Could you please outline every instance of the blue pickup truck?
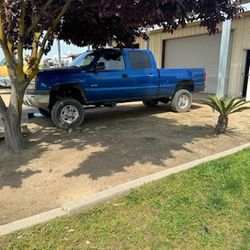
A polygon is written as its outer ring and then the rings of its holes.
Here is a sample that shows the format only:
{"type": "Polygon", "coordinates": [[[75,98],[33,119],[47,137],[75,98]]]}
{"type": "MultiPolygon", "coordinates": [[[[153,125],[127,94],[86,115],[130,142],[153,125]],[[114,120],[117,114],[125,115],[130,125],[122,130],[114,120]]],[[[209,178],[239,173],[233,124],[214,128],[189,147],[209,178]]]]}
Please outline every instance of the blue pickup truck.
{"type": "Polygon", "coordinates": [[[176,112],[186,112],[190,109],[192,102],[192,98],[191,93],[204,90],[206,75],[205,69],[200,68],[190,69],[157,69],[156,63],[151,51],[136,49],[101,49],[103,50],[90,51],[83,53],[74,60],[69,68],[52,69],[42,70],[34,81],[30,85],[26,91],[24,102],[27,106],[37,107],[44,116],[51,116],[53,123],[60,128],[68,128],[80,126],[83,122],[85,116],[84,107],[90,105],[98,107],[103,106],[113,107],[119,102],[142,101],[144,105],[150,108],[156,107],[159,102],[166,103],[171,102],[172,110],[176,112]]]}

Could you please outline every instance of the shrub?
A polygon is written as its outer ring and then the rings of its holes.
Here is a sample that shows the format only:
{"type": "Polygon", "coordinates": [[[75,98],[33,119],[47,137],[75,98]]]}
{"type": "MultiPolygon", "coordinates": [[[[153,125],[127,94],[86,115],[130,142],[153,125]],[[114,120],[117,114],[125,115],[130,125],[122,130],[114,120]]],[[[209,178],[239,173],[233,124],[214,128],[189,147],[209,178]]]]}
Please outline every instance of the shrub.
{"type": "Polygon", "coordinates": [[[229,120],[228,116],[233,113],[245,111],[244,110],[250,109],[250,107],[246,106],[247,102],[245,100],[233,98],[234,97],[225,97],[219,98],[215,96],[210,96],[206,99],[208,100],[203,100],[203,103],[209,106],[213,109],[216,110],[219,114],[218,122],[215,128],[215,130],[216,134],[220,134],[225,133],[226,130],[228,126],[228,120],[229,120]]]}

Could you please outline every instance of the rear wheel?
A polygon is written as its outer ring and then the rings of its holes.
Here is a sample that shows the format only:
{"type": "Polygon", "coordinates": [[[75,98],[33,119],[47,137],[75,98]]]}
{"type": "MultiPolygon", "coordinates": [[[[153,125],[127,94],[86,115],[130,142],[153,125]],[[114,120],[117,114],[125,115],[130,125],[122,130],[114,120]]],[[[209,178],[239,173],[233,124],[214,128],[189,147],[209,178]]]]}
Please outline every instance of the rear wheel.
{"type": "Polygon", "coordinates": [[[153,99],[151,100],[144,100],[143,103],[146,107],[153,108],[157,106],[159,102],[158,100],[153,99]]]}
{"type": "Polygon", "coordinates": [[[53,107],[51,111],[51,117],[53,122],[56,126],[60,128],[67,129],[75,127],[78,127],[83,123],[85,116],[84,108],[80,102],[74,99],[65,98],[65,99],[58,100],[53,107]]]}
{"type": "Polygon", "coordinates": [[[180,113],[187,112],[190,108],[192,104],[192,98],[191,94],[188,90],[182,89],[178,91],[177,91],[173,99],[172,98],[171,106],[173,111],[176,112],[180,113]]]}

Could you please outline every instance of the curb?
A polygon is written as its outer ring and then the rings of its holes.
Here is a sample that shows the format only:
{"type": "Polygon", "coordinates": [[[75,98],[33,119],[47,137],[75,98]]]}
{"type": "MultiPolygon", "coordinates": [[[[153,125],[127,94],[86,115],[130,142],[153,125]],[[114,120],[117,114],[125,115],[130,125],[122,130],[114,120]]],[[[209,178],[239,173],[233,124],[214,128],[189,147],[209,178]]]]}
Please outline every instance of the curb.
{"type": "Polygon", "coordinates": [[[164,170],[160,172],[147,176],[113,187],[97,193],[88,197],[81,198],[65,204],[60,208],[55,209],[33,216],[16,221],[0,226],[0,236],[6,235],[14,232],[18,230],[24,229],[38,224],[47,222],[58,217],[69,215],[77,211],[86,209],[104,201],[117,197],[145,184],[164,178],[170,175],[184,171],[195,167],[201,164],[224,157],[238,152],[250,147],[250,143],[248,143],[243,145],[220,153],[196,160],[173,168],[164,170]]]}
{"type": "Polygon", "coordinates": [[[56,218],[59,217],[67,215],[66,211],[65,213],[61,208],[57,208],[59,209],[54,209],[47,212],[42,213],[37,215],[26,218],[16,221],[0,226],[0,236],[1,236],[14,232],[18,230],[24,229],[38,224],[47,222],[48,221],[56,218]]]}

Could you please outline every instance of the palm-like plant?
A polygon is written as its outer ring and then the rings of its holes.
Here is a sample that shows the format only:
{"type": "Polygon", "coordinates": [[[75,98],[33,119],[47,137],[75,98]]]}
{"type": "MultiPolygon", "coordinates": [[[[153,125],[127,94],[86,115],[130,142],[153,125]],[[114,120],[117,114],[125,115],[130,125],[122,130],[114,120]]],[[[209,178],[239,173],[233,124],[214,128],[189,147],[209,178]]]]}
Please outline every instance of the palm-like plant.
{"type": "Polygon", "coordinates": [[[245,111],[244,110],[250,109],[250,107],[246,106],[247,102],[241,99],[237,99],[232,97],[225,97],[219,98],[215,96],[210,96],[206,99],[208,100],[203,100],[203,103],[206,104],[216,111],[220,114],[218,120],[218,122],[215,128],[216,135],[217,134],[225,133],[225,132],[228,126],[228,116],[233,113],[245,111]]]}

